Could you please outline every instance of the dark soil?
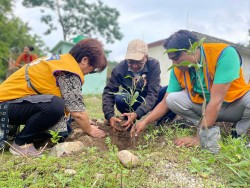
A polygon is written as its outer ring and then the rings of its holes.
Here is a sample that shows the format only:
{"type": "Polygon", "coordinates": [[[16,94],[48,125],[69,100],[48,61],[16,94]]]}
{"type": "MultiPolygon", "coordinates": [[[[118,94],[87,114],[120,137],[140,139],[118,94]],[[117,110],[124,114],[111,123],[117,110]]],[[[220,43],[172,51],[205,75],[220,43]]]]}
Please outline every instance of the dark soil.
{"type": "MultiPolygon", "coordinates": [[[[140,138],[131,138],[130,136],[130,132],[126,130],[120,131],[114,130],[113,127],[103,123],[101,123],[95,120],[92,120],[99,129],[103,130],[111,140],[112,144],[117,146],[119,150],[130,149],[135,149],[137,145],[139,145],[140,138]]],[[[73,133],[65,140],[66,142],[71,141],[79,141],[83,142],[86,147],[92,147],[94,146],[98,148],[102,151],[104,151],[108,149],[106,144],[105,141],[106,137],[104,138],[96,138],[90,137],[85,133],[84,133],[76,122],[73,122],[71,126],[73,130],[73,133]]]]}
{"type": "MultiPolygon", "coordinates": [[[[84,146],[87,147],[95,147],[99,149],[101,151],[107,151],[108,149],[107,145],[105,142],[108,136],[111,140],[111,144],[112,144],[117,146],[119,150],[135,150],[137,146],[146,144],[146,142],[143,136],[148,132],[147,130],[143,132],[140,136],[133,138],[130,137],[130,131],[125,130],[121,131],[117,131],[106,122],[102,123],[97,121],[98,120],[93,119],[92,121],[94,122],[96,126],[97,126],[106,133],[107,136],[104,138],[94,138],[87,135],[80,127],[76,122],[74,122],[70,125],[73,131],[64,142],[79,141],[83,142],[84,146]]],[[[227,136],[231,134],[232,127],[232,123],[221,122],[215,124],[221,127],[221,133],[222,135],[227,136]]],[[[158,145],[165,142],[165,140],[164,136],[160,135],[158,135],[155,140],[158,145]]],[[[54,144],[50,143],[50,138],[45,142],[50,144],[47,144],[49,148],[56,144],[54,144]]],[[[167,123],[162,125],[167,126],[173,126],[174,129],[173,123],[167,123]]],[[[176,118],[177,120],[181,120],[183,118],[176,118]]],[[[186,126],[183,127],[181,126],[179,127],[186,128],[186,126]]],[[[41,145],[44,146],[44,143],[41,145]]]]}

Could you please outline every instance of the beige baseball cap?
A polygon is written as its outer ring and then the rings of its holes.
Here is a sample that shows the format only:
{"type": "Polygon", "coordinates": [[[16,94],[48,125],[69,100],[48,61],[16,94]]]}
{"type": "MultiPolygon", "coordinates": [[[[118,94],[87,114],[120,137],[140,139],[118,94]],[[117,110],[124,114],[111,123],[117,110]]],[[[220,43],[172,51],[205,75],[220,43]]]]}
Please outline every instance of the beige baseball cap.
{"type": "Polygon", "coordinates": [[[147,44],[143,41],[138,39],[134,39],[136,40],[132,40],[128,45],[127,52],[125,59],[129,59],[138,61],[142,59],[144,56],[148,54],[148,48],[147,44]]]}

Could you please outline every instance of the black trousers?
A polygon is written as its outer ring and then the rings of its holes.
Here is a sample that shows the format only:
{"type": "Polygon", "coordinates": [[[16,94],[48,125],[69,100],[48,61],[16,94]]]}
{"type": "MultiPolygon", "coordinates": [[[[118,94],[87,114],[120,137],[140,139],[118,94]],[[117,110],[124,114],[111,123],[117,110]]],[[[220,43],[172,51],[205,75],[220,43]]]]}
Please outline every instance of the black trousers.
{"type": "Polygon", "coordinates": [[[12,125],[25,125],[23,129],[21,131],[16,137],[15,141],[18,145],[22,145],[32,143],[34,138],[38,135],[51,127],[57,123],[64,114],[64,101],[60,98],[56,96],[53,96],[50,102],[46,102],[32,103],[28,101],[24,101],[20,103],[10,103],[8,112],[9,114],[9,124],[12,125]]]}

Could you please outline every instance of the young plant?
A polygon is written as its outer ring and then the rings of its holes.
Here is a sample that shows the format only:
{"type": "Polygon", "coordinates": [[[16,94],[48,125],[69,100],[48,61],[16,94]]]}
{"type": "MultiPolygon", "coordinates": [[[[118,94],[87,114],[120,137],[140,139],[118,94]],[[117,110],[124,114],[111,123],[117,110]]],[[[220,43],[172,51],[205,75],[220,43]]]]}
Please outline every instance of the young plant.
{"type": "Polygon", "coordinates": [[[51,136],[51,142],[55,144],[58,144],[59,141],[62,136],[59,135],[59,132],[53,131],[54,130],[49,130],[49,132],[51,136]]]}
{"type": "Polygon", "coordinates": [[[141,102],[137,100],[139,96],[143,101],[144,105],[146,105],[146,103],[145,99],[141,96],[139,95],[139,91],[137,91],[137,86],[140,81],[143,80],[143,86],[141,90],[142,91],[143,91],[146,84],[146,78],[145,80],[146,75],[139,76],[138,78],[134,78],[129,75],[124,78],[128,78],[132,79],[132,86],[128,88],[130,89],[128,90],[127,90],[123,88],[123,90],[127,93],[125,94],[129,97],[125,98],[125,103],[128,104],[129,108],[128,110],[130,114],[131,113],[134,111],[132,107],[136,102],[142,103],[141,102]]]}
{"type": "MultiPolygon", "coordinates": [[[[131,114],[134,112],[133,107],[133,106],[136,102],[141,103],[142,103],[145,105],[146,105],[146,101],[145,101],[144,97],[140,96],[139,93],[139,89],[137,88],[138,84],[138,83],[143,82],[143,87],[142,85],[141,91],[143,91],[145,86],[146,86],[146,76],[144,73],[143,75],[138,77],[138,78],[133,77],[129,75],[125,76],[126,79],[132,79],[132,86],[128,86],[128,89],[122,88],[122,91],[120,91],[116,93],[111,92],[111,94],[117,95],[124,96],[124,100],[127,105],[128,105],[128,109],[127,109],[130,114],[130,118],[131,118],[131,114]],[[141,102],[137,99],[141,98],[142,102],[141,102]]],[[[135,123],[131,126],[136,126],[136,123],[135,123]]]]}

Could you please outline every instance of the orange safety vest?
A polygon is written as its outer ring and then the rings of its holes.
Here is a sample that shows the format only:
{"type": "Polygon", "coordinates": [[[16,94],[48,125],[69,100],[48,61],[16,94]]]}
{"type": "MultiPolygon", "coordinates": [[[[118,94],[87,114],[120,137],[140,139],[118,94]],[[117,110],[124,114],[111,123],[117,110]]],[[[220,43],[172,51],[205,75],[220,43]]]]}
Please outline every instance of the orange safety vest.
{"type": "Polygon", "coordinates": [[[19,67],[22,61],[24,64],[27,64],[38,58],[39,57],[35,54],[30,54],[22,53],[17,59],[14,65],[17,67],[19,67]]]}
{"type": "Polygon", "coordinates": [[[31,95],[37,95],[37,92],[32,89],[28,84],[25,78],[26,66],[29,66],[27,70],[30,80],[32,84],[39,93],[44,94],[49,94],[61,97],[61,93],[54,74],[58,71],[65,71],[70,72],[76,75],[81,79],[82,85],[84,81],[84,76],[78,64],[74,58],[69,54],[65,54],[63,55],[53,55],[50,57],[39,58],[26,65],[17,71],[13,74],[6,80],[0,85],[0,102],[17,99],[20,98],[31,95]]]}
{"type": "MultiPolygon", "coordinates": [[[[204,49],[205,62],[206,66],[203,66],[203,72],[205,80],[207,90],[210,92],[213,84],[213,81],[216,70],[216,65],[224,49],[229,46],[229,45],[221,43],[208,43],[202,45],[204,49]]],[[[240,70],[239,74],[240,74],[239,78],[233,81],[232,82],[230,87],[224,99],[225,102],[232,102],[237,99],[243,96],[246,92],[250,90],[250,85],[247,85],[245,82],[242,71],[241,67],[240,70]]],[[[200,95],[193,92],[193,86],[191,82],[189,71],[182,72],[182,71],[177,68],[174,68],[174,73],[182,88],[187,90],[188,92],[189,98],[195,103],[202,103],[203,99],[200,95]]],[[[239,57],[241,59],[240,54],[239,57]]]]}

